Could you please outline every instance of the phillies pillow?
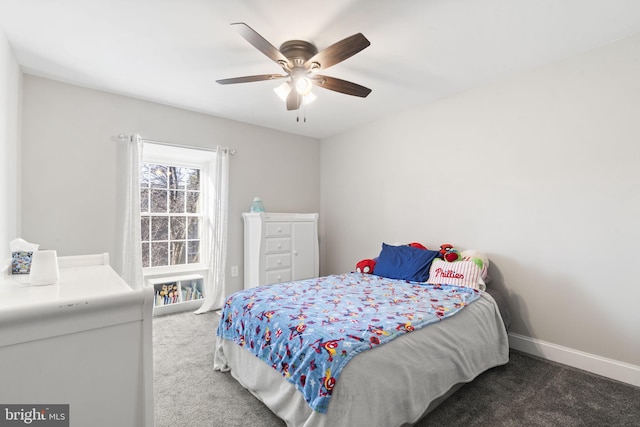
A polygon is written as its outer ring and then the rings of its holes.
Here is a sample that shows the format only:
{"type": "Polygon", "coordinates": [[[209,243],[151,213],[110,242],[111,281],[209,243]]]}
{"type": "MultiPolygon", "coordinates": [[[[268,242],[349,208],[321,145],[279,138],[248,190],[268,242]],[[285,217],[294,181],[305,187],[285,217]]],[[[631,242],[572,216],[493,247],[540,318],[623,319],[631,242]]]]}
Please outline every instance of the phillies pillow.
{"type": "Polygon", "coordinates": [[[448,262],[441,260],[434,260],[431,265],[429,276],[427,283],[432,284],[446,284],[484,290],[484,283],[481,282],[481,269],[472,261],[464,261],[448,262]]]}

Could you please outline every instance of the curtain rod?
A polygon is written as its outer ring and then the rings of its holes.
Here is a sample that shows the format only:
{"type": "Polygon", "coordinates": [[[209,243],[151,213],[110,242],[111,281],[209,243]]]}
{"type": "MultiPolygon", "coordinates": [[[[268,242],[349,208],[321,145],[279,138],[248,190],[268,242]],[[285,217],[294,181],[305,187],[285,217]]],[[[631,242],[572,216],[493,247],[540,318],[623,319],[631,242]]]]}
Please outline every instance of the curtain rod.
{"type": "MultiPolygon", "coordinates": [[[[140,137],[141,141],[155,144],[168,146],[189,149],[194,149],[208,151],[217,151],[217,149],[208,147],[193,146],[170,142],[155,140],[148,139],[140,137]]],[[[116,138],[119,141],[133,141],[133,138],[135,135],[118,134],[116,138]]],[[[232,149],[225,147],[222,151],[228,151],[229,154],[233,156],[237,153],[237,149],[232,149]]]]}

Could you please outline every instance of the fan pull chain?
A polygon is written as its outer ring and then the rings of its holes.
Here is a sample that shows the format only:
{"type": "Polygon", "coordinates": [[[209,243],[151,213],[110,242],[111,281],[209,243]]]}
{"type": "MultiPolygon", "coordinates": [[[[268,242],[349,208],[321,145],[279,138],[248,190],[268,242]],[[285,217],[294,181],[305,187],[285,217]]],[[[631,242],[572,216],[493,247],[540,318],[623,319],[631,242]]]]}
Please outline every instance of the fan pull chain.
{"type": "MultiPolygon", "coordinates": [[[[303,106],[303,121],[305,124],[307,120],[306,115],[306,107],[303,106]]],[[[296,110],[296,114],[297,114],[296,118],[296,122],[300,122],[300,118],[299,111],[301,109],[297,109],[299,110],[296,110]]]]}

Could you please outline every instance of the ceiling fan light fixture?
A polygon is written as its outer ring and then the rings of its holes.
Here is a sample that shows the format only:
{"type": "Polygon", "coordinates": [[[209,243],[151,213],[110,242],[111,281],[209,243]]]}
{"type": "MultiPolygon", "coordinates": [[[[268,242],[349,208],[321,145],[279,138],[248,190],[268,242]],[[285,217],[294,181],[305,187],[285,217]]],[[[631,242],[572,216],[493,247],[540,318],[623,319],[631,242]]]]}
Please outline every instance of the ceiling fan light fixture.
{"type": "Polygon", "coordinates": [[[288,95],[291,91],[291,87],[289,82],[285,82],[278,86],[278,87],[274,88],[274,91],[280,99],[284,102],[286,102],[288,95]]]}
{"type": "Polygon", "coordinates": [[[287,110],[297,110],[301,105],[305,105],[316,99],[315,95],[311,93],[313,85],[336,92],[359,97],[365,97],[370,93],[371,89],[348,81],[316,74],[319,70],[324,70],[350,58],[370,45],[369,40],[359,32],[341,40],[320,51],[313,44],[303,40],[289,40],[282,43],[279,50],[248,25],[242,22],[231,23],[239,32],[242,37],[262,53],[283,68],[285,74],[264,74],[216,80],[221,85],[240,83],[255,82],[278,79],[288,79],[285,83],[273,89],[286,104],[287,110]]]}
{"type": "Polygon", "coordinates": [[[299,77],[296,81],[296,89],[300,95],[304,96],[310,93],[311,93],[312,88],[312,84],[311,80],[305,77],[299,77]]]}
{"type": "Polygon", "coordinates": [[[317,99],[317,97],[313,92],[309,92],[308,94],[302,96],[302,101],[304,105],[307,105],[311,103],[317,99]]]}

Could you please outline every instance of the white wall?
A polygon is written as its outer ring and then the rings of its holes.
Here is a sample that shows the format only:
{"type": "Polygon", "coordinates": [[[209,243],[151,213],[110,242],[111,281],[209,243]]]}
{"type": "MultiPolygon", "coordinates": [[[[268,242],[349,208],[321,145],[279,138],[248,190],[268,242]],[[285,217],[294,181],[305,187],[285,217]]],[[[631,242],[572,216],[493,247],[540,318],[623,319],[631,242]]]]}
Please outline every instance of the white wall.
{"type": "Polygon", "coordinates": [[[19,131],[22,76],[20,69],[4,32],[0,26],[0,266],[4,266],[9,258],[9,241],[19,236],[20,218],[19,211],[20,207],[19,154],[19,131]]]}
{"type": "MultiPolygon", "coordinates": [[[[77,87],[30,76],[24,76],[22,161],[5,161],[8,180],[0,188],[10,201],[18,199],[13,182],[20,182],[10,168],[22,163],[22,236],[66,255],[115,250],[117,162],[116,144],[110,138],[118,133],[137,132],[146,137],[198,145],[223,143],[239,150],[231,162],[230,239],[229,265],[242,265],[242,211],[247,210],[253,195],[262,196],[269,211],[320,212],[322,274],[351,270],[359,259],[377,255],[381,242],[419,241],[433,247],[445,242],[486,251],[492,260],[493,286],[506,291],[513,314],[512,332],[634,365],[640,365],[639,311],[632,305],[638,281],[630,270],[640,252],[635,246],[640,237],[639,144],[640,129],[635,122],[640,108],[640,37],[631,38],[551,66],[543,67],[422,108],[411,110],[322,142],[138,100],[77,87]]],[[[18,155],[20,73],[6,42],[0,36],[0,98],[10,101],[0,107],[0,133],[10,135],[1,146],[3,159],[18,155]]],[[[7,240],[18,232],[20,217],[4,203],[0,211],[1,239],[7,240]]],[[[232,289],[241,287],[241,278],[228,279],[232,289]]]]}
{"type": "Polygon", "coordinates": [[[23,233],[25,239],[38,243],[44,248],[56,249],[60,255],[111,252],[114,266],[118,270],[118,222],[121,214],[116,192],[120,173],[118,143],[112,139],[119,133],[138,133],[146,138],[192,145],[207,146],[224,145],[238,150],[230,160],[228,285],[231,291],[242,289],[242,272],[238,278],[230,278],[230,266],[237,265],[243,272],[243,235],[241,213],[248,210],[254,196],[261,196],[268,211],[299,212],[319,212],[319,157],[319,140],[289,134],[171,107],[70,85],[25,74],[23,93],[23,154],[22,169],[23,191],[23,233]]]}
{"type": "Polygon", "coordinates": [[[553,65],[545,66],[445,100],[434,105],[407,111],[342,135],[321,141],[322,274],[353,270],[359,259],[378,256],[381,242],[420,242],[436,249],[442,242],[487,252],[493,264],[494,286],[506,292],[512,310],[512,333],[632,365],[640,366],[640,311],[637,307],[640,223],[640,34],[553,65]]]}

